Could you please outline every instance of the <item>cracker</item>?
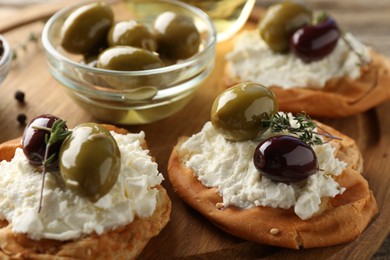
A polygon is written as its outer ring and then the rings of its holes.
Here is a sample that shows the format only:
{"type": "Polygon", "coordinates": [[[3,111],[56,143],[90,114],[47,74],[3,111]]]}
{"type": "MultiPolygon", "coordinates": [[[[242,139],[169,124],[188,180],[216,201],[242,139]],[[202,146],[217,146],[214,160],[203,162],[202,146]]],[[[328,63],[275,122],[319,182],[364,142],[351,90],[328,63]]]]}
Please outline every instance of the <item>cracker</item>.
{"type": "MultiPolygon", "coordinates": [[[[325,117],[329,118],[336,117],[343,117],[358,114],[376,106],[390,99],[390,61],[376,52],[370,51],[371,60],[370,64],[362,69],[361,77],[353,80],[347,77],[339,78],[335,78],[328,81],[323,89],[318,89],[308,86],[285,89],[279,86],[267,86],[274,92],[277,97],[280,111],[296,113],[304,111],[312,116],[325,117]]],[[[232,77],[229,68],[228,62],[225,67],[225,85],[229,87],[240,82],[246,81],[244,79],[232,77]]]]}
{"type": "Polygon", "coordinates": [[[221,208],[222,199],[215,188],[207,188],[197,179],[191,169],[185,167],[178,152],[178,148],[186,138],[181,138],[173,150],[169,160],[168,169],[169,178],[176,193],[189,205],[195,209],[224,231],[238,237],[259,243],[296,249],[303,248],[324,247],[351,241],[361,234],[378,210],[375,199],[368,186],[367,182],[361,174],[362,170],[362,157],[354,141],[350,138],[331,128],[319,123],[321,127],[333,134],[342,138],[336,149],[336,157],[347,162],[348,165],[342,174],[336,178],[341,187],[347,187],[344,193],[333,198],[323,198],[320,211],[308,220],[302,220],[295,214],[292,208],[288,209],[265,207],[260,206],[249,209],[242,209],[232,206],[221,208]]]}
{"type": "MultiPolygon", "coordinates": [[[[38,259],[72,259],[76,258],[85,259],[132,259],[138,256],[151,238],[158,235],[168,222],[170,218],[171,206],[171,202],[165,189],[160,185],[155,187],[158,191],[156,208],[154,212],[150,217],[144,218],[140,218],[136,217],[133,222],[126,225],[104,233],[100,235],[95,234],[85,235],[75,240],[61,241],[48,239],[36,240],[29,239],[25,234],[17,234],[13,233],[10,224],[5,220],[0,220],[0,258],[7,258],[38,259]]],[[[11,160],[15,153],[16,148],[20,146],[20,138],[0,144],[0,160],[11,160]]],[[[104,125],[108,130],[112,130],[123,135],[128,132],[124,129],[120,129],[110,125],[104,125]]],[[[142,146],[146,149],[146,141],[142,146]]]]}

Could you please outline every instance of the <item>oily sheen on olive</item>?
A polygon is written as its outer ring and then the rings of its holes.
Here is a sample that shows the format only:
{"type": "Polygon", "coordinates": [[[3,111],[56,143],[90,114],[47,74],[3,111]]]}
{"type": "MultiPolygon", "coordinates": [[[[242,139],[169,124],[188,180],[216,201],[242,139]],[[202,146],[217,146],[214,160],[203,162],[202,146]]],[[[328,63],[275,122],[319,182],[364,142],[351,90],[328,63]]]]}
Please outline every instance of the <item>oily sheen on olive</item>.
{"type": "Polygon", "coordinates": [[[227,139],[234,141],[239,141],[253,139],[255,138],[267,130],[267,128],[263,127],[262,120],[266,116],[270,116],[274,114],[278,111],[278,107],[274,93],[267,88],[259,84],[249,82],[245,82],[236,85],[222,92],[214,101],[211,112],[211,121],[216,131],[227,139]]]}
{"type": "Polygon", "coordinates": [[[270,179],[277,182],[282,182],[289,183],[303,180],[318,171],[318,162],[317,157],[313,149],[307,144],[296,137],[285,135],[281,135],[279,136],[274,136],[262,141],[255,149],[253,160],[256,168],[261,174],[270,179]]]}
{"type": "Polygon", "coordinates": [[[293,51],[298,57],[307,62],[316,61],[321,59],[325,57],[331,53],[335,48],[340,37],[340,31],[334,19],[330,17],[326,17],[324,20],[315,25],[307,26],[297,30],[291,37],[290,42],[290,46],[293,51]]]}
{"type": "MultiPolygon", "coordinates": [[[[36,127],[51,128],[54,122],[60,118],[48,114],[44,114],[37,117],[33,118],[30,122],[26,127],[22,139],[22,148],[24,153],[30,164],[38,166],[42,165],[43,163],[46,147],[45,139],[45,135],[49,134],[49,132],[44,130],[36,129],[36,127]]],[[[62,142],[58,142],[50,146],[48,153],[48,158],[53,154],[59,152],[62,142]]],[[[66,125],[63,130],[67,129],[66,125]]]]}
{"type": "Polygon", "coordinates": [[[198,52],[201,40],[200,34],[191,17],[172,12],[164,12],[157,17],[153,25],[153,29],[158,45],[158,52],[170,59],[184,59],[190,57],[198,52]]]}
{"type": "Polygon", "coordinates": [[[312,17],[312,13],[310,9],[303,5],[299,3],[287,1],[280,3],[276,4],[269,7],[266,12],[259,24],[259,32],[261,37],[273,51],[278,52],[286,52],[289,48],[289,43],[291,35],[298,29],[302,27],[311,23],[312,17]]]}
{"type": "Polygon", "coordinates": [[[110,7],[106,4],[100,2],[86,5],[80,7],[71,13],[65,21],[61,30],[61,34],[62,38],[61,45],[66,51],[76,54],[81,54],[86,56],[90,56],[98,53],[99,50],[107,45],[107,34],[113,23],[113,13],[110,7]]]}
{"type": "Polygon", "coordinates": [[[68,188],[80,196],[87,197],[90,201],[95,202],[100,198],[108,193],[117,181],[121,166],[121,158],[119,149],[115,140],[109,131],[99,124],[91,123],[85,123],[75,127],[72,132],[64,141],[60,151],[60,159],[59,163],[61,175],[67,188],[68,188]]]}
{"type": "Polygon", "coordinates": [[[131,46],[140,48],[151,51],[156,51],[157,47],[156,41],[153,35],[146,26],[134,20],[129,20],[127,21],[121,21],[113,25],[108,33],[107,39],[109,46],[113,47],[114,46],[131,46]]]}
{"type": "Polygon", "coordinates": [[[3,43],[0,39],[0,58],[2,58],[4,52],[4,48],[3,43]]]}
{"type": "Polygon", "coordinates": [[[123,71],[133,71],[154,69],[163,67],[163,63],[157,54],[143,49],[134,47],[126,46],[116,46],[107,49],[98,55],[97,67],[103,69],[123,71]]]}

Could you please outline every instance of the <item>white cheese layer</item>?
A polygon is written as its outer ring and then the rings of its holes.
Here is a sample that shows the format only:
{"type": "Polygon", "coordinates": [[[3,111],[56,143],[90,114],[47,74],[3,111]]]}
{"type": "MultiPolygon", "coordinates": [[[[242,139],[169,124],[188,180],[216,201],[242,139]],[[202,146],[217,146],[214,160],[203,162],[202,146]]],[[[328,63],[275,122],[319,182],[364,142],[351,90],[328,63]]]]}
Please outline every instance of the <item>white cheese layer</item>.
{"type": "MultiPolygon", "coordinates": [[[[339,39],[336,47],[328,56],[318,61],[306,63],[291,52],[284,54],[273,52],[262,39],[257,30],[242,32],[237,38],[234,44],[234,49],[225,56],[229,72],[233,77],[238,78],[243,81],[251,81],[268,86],[278,86],[283,88],[304,87],[323,88],[329,79],[347,76],[354,80],[359,77],[361,73],[358,56],[348,47],[342,39],[339,39]]],[[[350,34],[346,34],[345,36],[357,52],[362,54],[368,60],[370,60],[369,49],[361,43],[350,34]]]]}
{"type": "MultiPolygon", "coordinates": [[[[286,209],[292,207],[297,215],[304,220],[309,218],[318,211],[322,197],[334,197],[345,190],[331,177],[340,175],[346,166],[345,162],[339,161],[334,155],[334,149],[329,143],[312,147],[317,155],[320,170],[303,181],[297,183],[289,184],[274,182],[263,176],[257,170],[253,163],[253,157],[254,151],[259,142],[254,141],[232,142],[227,140],[216,132],[211,123],[207,122],[201,131],[185,141],[178,150],[186,167],[192,169],[198,179],[207,187],[217,187],[225,207],[232,205],[242,208],[250,208],[258,206],[263,206],[286,209]]],[[[266,138],[274,134],[267,132],[261,138],[266,138]]]]}
{"type": "Polygon", "coordinates": [[[141,217],[147,217],[153,214],[157,203],[156,199],[157,191],[154,187],[162,182],[163,178],[162,174],[158,172],[157,165],[140,145],[145,137],[145,133],[121,135],[111,132],[118,144],[121,154],[121,171],[116,183],[107,195],[99,199],[96,203],[92,203],[88,199],[80,197],[68,190],[61,184],[58,173],[47,173],[43,195],[43,207],[38,215],[38,206],[40,194],[42,175],[29,164],[21,149],[17,149],[14,157],[11,162],[4,161],[0,162],[0,218],[8,220],[14,233],[26,233],[28,237],[39,240],[43,238],[61,240],[75,239],[84,234],[96,233],[101,234],[106,231],[132,222],[136,216],[141,217]]]}

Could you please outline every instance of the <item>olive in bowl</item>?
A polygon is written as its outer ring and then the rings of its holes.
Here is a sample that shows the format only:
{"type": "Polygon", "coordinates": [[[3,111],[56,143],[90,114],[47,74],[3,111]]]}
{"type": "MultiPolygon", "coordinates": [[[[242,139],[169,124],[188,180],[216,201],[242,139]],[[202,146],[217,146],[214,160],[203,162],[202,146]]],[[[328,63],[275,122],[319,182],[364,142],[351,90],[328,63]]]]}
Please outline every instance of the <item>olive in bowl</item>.
{"type": "Polygon", "coordinates": [[[161,14],[155,20],[153,28],[159,48],[160,52],[165,56],[172,59],[184,59],[190,57],[198,52],[199,47],[201,38],[199,32],[194,23],[192,19],[188,16],[169,11],[161,14]]]}
{"type": "MultiPolygon", "coordinates": [[[[42,35],[42,42],[47,59],[49,70],[52,75],[63,87],[73,100],[85,110],[101,121],[117,124],[143,124],[153,122],[170,116],[181,109],[189,102],[204,79],[211,73],[215,63],[216,31],[211,20],[204,12],[197,8],[179,1],[171,0],[151,0],[153,1],[117,2],[109,5],[114,15],[113,27],[121,21],[134,20],[138,23],[145,25],[152,33],[155,19],[161,14],[169,11],[190,17],[199,33],[199,45],[196,52],[192,55],[179,61],[166,60],[158,53],[144,48],[139,54],[144,57],[148,57],[156,62],[150,67],[145,65],[142,69],[124,68],[114,68],[99,64],[98,58],[105,50],[100,51],[91,61],[86,59],[84,54],[75,54],[68,51],[61,45],[61,29],[68,18],[76,10],[85,5],[79,4],[63,9],[52,16],[45,25],[42,35]],[[162,61],[163,66],[159,66],[155,55],[162,61]]],[[[141,48],[129,45],[125,48],[141,48]]],[[[119,65],[120,61],[115,61],[111,64],[119,65]]],[[[108,48],[116,48],[120,46],[116,45],[108,48]]],[[[107,33],[109,36],[111,28],[107,33]]]]}
{"type": "Polygon", "coordinates": [[[106,36],[113,23],[113,13],[110,7],[103,3],[98,2],[82,6],[71,13],[65,21],[61,29],[61,46],[68,52],[76,54],[81,54],[88,56],[95,54],[100,50],[106,46],[106,36]]]}
{"type": "Polygon", "coordinates": [[[128,46],[116,46],[107,49],[100,53],[97,61],[97,68],[105,69],[109,70],[128,71],[135,71],[162,68],[164,63],[160,60],[159,56],[152,52],[147,51],[142,49],[128,46]]]}
{"type": "Polygon", "coordinates": [[[157,50],[157,45],[155,37],[149,29],[145,25],[138,22],[134,20],[128,20],[126,21],[120,21],[113,25],[108,33],[107,38],[108,44],[110,47],[117,46],[129,46],[136,47],[151,51],[153,52],[157,50]]]}

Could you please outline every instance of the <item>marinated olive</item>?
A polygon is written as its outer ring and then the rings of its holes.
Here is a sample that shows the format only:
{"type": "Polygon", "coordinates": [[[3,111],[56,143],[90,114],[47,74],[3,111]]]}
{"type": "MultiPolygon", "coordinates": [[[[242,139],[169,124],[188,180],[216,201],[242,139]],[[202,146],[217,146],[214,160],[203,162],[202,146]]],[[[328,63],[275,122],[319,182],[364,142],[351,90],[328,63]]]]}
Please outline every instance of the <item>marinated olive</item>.
{"type": "Polygon", "coordinates": [[[73,130],[71,134],[65,139],[61,147],[60,154],[60,171],[66,186],[71,190],[80,196],[87,197],[90,201],[95,202],[100,198],[109,192],[116,182],[121,168],[121,158],[119,149],[115,140],[108,130],[99,124],[89,123],[77,125],[73,130]]]}
{"type": "MultiPolygon", "coordinates": [[[[46,147],[45,136],[49,134],[49,131],[43,130],[37,128],[46,128],[50,129],[56,120],[60,119],[52,115],[44,114],[46,115],[41,115],[32,119],[30,123],[26,127],[22,139],[22,145],[23,151],[28,160],[30,164],[38,166],[42,165],[43,163],[46,147]]],[[[49,147],[47,159],[54,154],[59,152],[62,142],[58,141],[49,147]]],[[[66,124],[63,128],[63,131],[67,129],[66,124]]],[[[57,165],[56,161],[53,166],[57,165]]]]}
{"type": "Polygon", "coordinates": [[[4,48],[3,43],[0,39],[0,60],[2,57],[4,52],[4,48]]]}
{"type": "Polygon", "coordinates": [[[127,46],[116,46],[107,49],[101,53],[98,57],[97,67],[104,69],[124,71],[132,71],[154,69],[164,67],[162,62],[156,53],[145,50],[138,48],[127,46]]]}
{"type": "Polygon", "coordinates": [[[255,83],[245,82],[234,86],[221,93],[216,99],[213,104],[211,112],[211,121],[215,129],[228,140],[239,141],[253,139],[267,130],[263,125],[262,121],[266,116],[270,116],[276,113],[278,109],[275,96],[272,91],[265,87],[255,83]]]}
{"type": "Polygon", "coordinates": [[[296,137],[285,135],[275,136],[262,141],[256,148],[254,154],[254,158],[253,158],[255,167],[265,176],[273,181],[284,182],[293,182],[302,180],[317,172],[318,168],[318,162],[317,157],[313,149],[307,144],[296,137]]]}
{"type": "Polygon", "coordinates": [[[201,40],[200,34],[192,19],[189,17],[184,15],[171,12],[164,12],[157,17],[154,23],[154,32],[158,45],[158,51],[168,58],[175,59],[183,59],[188,58],[198,52],[201,40]]]}
{"type": "Polygon", "coordinates": [[[109,32],[107,38],[109,46],[116,46],[120,45],[125,46],[131,46],[140,48],[145,49],[151,51],[156,51],[157,47],[157,44],[152,33],[151,33],[147,27],[133,20],[123,21],[119,22],[112,26],[109,32]]]}
{"type": "Polygon", "coordinates": [[[289,43],[291,35],[298,29],[302,27],[311,23],[312,17],[312,12],[306,7],[298,3],[291,2],[287,2],[289,1],[276,4],[268,8],[268,9],[261,21],[260,20],[259,29],[260,35],[263,39],[273,51],[278,52],[282,52],[287,51],[289,47],[289,43]]]}
{"type": "Polygon", "coordinates": [[[333,51],[337,44],[338,40],[340,37],[340,31],[334,19],[330,17],[326,17],[325,19],[317,24],[311,26],[307,26],[300,29],[295,32],[292,36],[290,40],[290,44],[291,48],[298,57],[307,62],[319,60],[325,57],[333,51]]]}
{"type": "Polygon", "coordinates": [[[113,13],[110,7],[103,3],[95,3],[83,6],[73,11],[65,21],[61,30],[61,36],[62,40],[61,45],[66,51],[77,54],[82,54],[87,56],[95,54],[102,48],[108,44],[106,40],[108,32],[113,23],[113,13]]]}

